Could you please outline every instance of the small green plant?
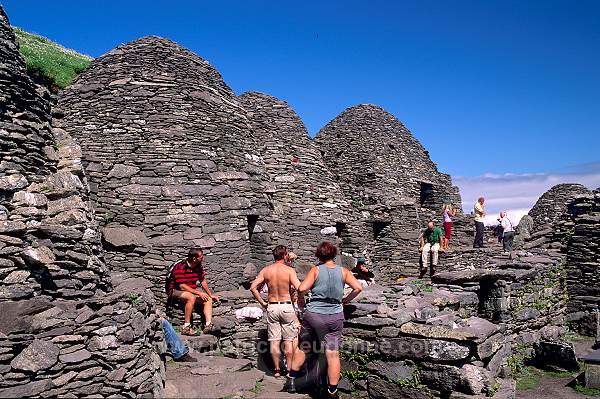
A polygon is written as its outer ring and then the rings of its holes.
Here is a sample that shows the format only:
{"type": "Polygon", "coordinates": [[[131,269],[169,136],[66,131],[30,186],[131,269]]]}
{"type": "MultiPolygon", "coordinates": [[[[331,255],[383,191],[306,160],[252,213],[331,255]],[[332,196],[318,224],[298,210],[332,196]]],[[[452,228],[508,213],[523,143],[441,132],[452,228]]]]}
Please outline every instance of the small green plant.
{"type": "Polygon", "coordinates": [[[254,384],[256,385],[250,390],[253,394],[258,395],[263,391],[264,387],[262,381],[258,381],[254,384]]]}
{"type": "Polygon", "coordinates": [[[590,396],[600,396],[600,389],[596,388],[587,387],[584,385],[578,380],[577,380],[573,388],[576,391],[582,394],[590,396]]]}
{"type": "Polygon", "coordinates": [[[392,382],[399,386],[409,388],[417,388],[422,386],[421,379],[421,369],[419,365],[412,361],[408,360],[407,359],[406,363],[414,367],[413,373],[411,378],[407,379],[397,379],[392,382]]]}
{"type": "Polygon", "coordinates": [[[501,386],[499,382],[496,382],[493,386],[487,389],[486,393],[486,397],[494,397],[496,393],[497,393],[501,386]]]}
{"type": "Polygon", "coordinates": [[[431,293],[433,290],[433,286],[420,279],[413,279],[415,280],[411,280],[408,284],[412,285],[418,288],[420,291],[425,292],[431,293]]]}
{"type": "Polygon", "coordinates": [[[539,378],[539,374],[535,372],[534,368],[526,366],[520,371],[519,377],[516,381],[516,386],[517,390],[526,390],[535,389],[539,387],[540,382],[539,378]]]}
{"type": "Polygon", "coordinates": [[[340,374],[342,379],[346,379],[352,383],[353,383],[359,380],[366,380],[370,374],[366,371],[360,370],[343,370],[340,374]]]}
{"type": "Polygon", "coordinates": [[[131,303],[135,305],[139,304],[141,301],[139,294],[135,293],[129,293],[128,295],[128,299],[130,302],[131,303]]]}

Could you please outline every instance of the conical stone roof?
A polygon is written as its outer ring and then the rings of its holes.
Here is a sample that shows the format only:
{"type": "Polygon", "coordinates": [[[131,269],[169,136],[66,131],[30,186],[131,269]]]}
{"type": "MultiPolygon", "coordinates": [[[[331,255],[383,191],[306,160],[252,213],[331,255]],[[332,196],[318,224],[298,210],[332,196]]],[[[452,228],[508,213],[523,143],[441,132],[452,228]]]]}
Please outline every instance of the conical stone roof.
{"type": "Polygon", "coordinates": [[[214,67],[195,54],[171,41],[153,36],[143,38],[116,48],[94,61],[59,98],[60,120],[56,122],[80,141],[87,170],[96,192],[97,213],[104,228],[104,239],[108,249],[107,261],[114,270],[126,269],[135,274],[148,276],[154,281],[157,292],[161,294],[165,271],[169,264],[186,254],[190,246],[201,246],[207,250],[206,264],[211,283],[217,288],[237,288],[242,279],[242,272],[250,257],[247,216],[268,212],[264,199],[260,159],[253,151],[256,146],[246,112],[214,67]]]}
{"type": "Polygon", "coordinates": [[[317,135],[316,139],[327,163],[335,172],[356,201],[369,205],[393,206],[399,202],[413,202],[426,208],[438,210],[444,202],[452,202],[456,208],[460,209],[460,199],[457,188],[452,185],[449,175],[440,173],[422,145],[398,119],[379,106],[368,104],[361,104],[347,109],[321,129],[317,135]],[[421,182],[433,185],[433,195],[421,201],[421,182]]]}

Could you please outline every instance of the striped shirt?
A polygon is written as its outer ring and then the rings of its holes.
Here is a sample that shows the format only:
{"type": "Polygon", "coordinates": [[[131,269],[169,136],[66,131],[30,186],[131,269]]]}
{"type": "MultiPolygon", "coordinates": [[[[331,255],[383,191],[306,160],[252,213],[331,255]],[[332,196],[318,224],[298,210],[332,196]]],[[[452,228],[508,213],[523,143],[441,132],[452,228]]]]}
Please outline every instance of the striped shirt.
{"type": "Polygon", "coordinates": [[[197,288],[197,283],[203,281],[205,277],[205,273],[203,267],[201,266],[195,269],[191,268],[186,259],[183,259],[176,264],[173,270],[173,277],[171,281],[171,285],[170,289],[180,289],[180,284],[187,284],[190,288],[195,289],[197,288]]]}

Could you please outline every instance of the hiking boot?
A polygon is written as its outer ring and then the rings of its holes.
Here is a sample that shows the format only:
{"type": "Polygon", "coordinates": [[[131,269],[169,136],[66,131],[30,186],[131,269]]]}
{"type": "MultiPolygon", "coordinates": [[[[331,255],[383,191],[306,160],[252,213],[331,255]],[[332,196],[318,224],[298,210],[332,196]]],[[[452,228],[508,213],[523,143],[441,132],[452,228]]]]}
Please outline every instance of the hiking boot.
{"type": "Polygon", "coordinates": [[[196,331],[190,326],[186,326],[188,327],[182,327],[179,334],[189,336],[193,336],[197,335],[196,331]]]}
{"type": "Polygon", "coordinates": [[[327,394],[326,398],[337,399],[339,398],[338,389],[337,389],[332,393],[328,390],[330,389],[325,389],[325,390],[327,394]]]}
{"type": "Polygon", "coordinates": [[[203,330],[202,329],[203,334],[208,334],[214,331],[215,329],[214,323],[211,321],[210,323],[205,326],[203,330]]]}
{"type": "Polygon", "coordinates": [[[185,355],[177,359],[174,359],[175,362],[197,362],[198,360],[192,356],[187,353],[185,355]]]}
{"type": "Polygon", "coordinates": [[[295,380],[295,378],[287,378],[287,380],[285,384],[283,389],[285,392],[292,393],[296,393],[295,380]]]}

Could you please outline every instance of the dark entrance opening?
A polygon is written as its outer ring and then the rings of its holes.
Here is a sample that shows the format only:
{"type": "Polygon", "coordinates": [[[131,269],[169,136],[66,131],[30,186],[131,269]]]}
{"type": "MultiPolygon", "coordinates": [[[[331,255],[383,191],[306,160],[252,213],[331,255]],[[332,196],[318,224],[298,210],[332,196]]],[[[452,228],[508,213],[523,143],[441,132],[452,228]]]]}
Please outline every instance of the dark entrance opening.
{"type": "Polygon", "coordinates": [[[420,205],[423,206],[428,202],[432,200],[433,189],[433,185],[430,183],[425,182],[421,182],[420,185],[420,205]]]}
{"type": "Polygon", "coordinates": [[[336,236],[339,237],[343,237],[341,236],[345,233],[347,226],[347,224],[342,222],[336,222],[336,236]]]}
{"type": "Polygon", "coordinates": [[[373,221],[373,234],[375,239],[377,239],[381,234],[384,229],[392,223],[389,221],[373,221]]]}
{"type": "Polygon", "coordinates": [[[248,215],[247,218],[247,222],[249,237],[249,239],[251,239],[254,232],[255,227],[259,218],[259,216],[257,215],[248,215]]]}

